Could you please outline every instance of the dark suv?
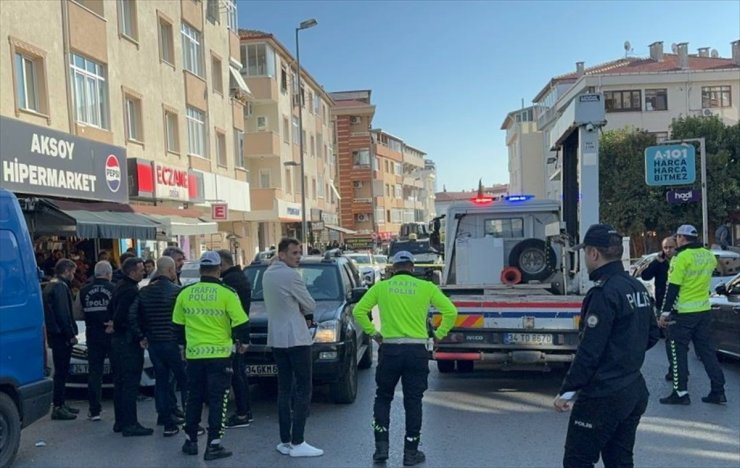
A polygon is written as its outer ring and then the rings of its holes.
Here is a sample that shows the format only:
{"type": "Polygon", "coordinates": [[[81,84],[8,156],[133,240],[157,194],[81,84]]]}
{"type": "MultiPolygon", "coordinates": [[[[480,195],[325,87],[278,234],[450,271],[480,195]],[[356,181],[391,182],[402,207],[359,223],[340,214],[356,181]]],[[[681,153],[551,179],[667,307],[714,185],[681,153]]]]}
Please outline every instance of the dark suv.
{"type": "MultiPolygon", "coordinates": [[[[314,342],[312,350],[313,358],[313,378],[315,384],[329,384],[331,397],[336,403],[353,403],[357,394],[357,369],[369,369],[372,364],[372,349],[370,337],[365,334],[355,321],[352,312],[354,305],[366,291],[357,269],[351,261],[338,250],[332,250],[321,256],[307,256],[302,258],[298,270],[305,282],[308,290],[318,305],[313,316],[318,325],[312,331],[314,342]]],[[[252,299],[249,315],[251,327],[250,345],[245,355],[249,375],[253,378],[276,378],[277,368],[270,348],[266,345],[268,320],[264,302],[262,280],[270,260],[256,260],[243,271],[252,285],[252,299]]]]}

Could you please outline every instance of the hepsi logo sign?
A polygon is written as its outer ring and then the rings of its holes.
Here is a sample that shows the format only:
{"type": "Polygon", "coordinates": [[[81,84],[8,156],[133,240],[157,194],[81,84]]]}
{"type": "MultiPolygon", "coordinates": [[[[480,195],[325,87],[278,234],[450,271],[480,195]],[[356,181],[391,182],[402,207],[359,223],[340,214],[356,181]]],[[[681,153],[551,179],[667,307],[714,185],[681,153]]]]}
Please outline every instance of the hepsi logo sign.
{"type": "Polygon", "coordinates": [[[215,203],[211,205],[212,209],[212,220],[224,221],[228,219],[228,203],[215,203]]]}

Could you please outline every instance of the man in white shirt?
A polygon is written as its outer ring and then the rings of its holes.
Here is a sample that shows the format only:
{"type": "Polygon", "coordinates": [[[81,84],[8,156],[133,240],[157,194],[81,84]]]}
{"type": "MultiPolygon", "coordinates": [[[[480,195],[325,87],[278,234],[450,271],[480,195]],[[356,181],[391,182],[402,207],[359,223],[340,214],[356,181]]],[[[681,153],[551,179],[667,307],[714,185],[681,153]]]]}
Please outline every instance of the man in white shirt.
{"type": "Polygon", "coordinates": [[[265,306],[268,314],[268,328],[267,345],[271,347],[278,370],[278,409],[281,443],[275,448],[282,454],[294,457],[313,457],[323,455],[323,450],[314,447],[305,442],[304,435],[305,424],[308,413],[312,390],[312,360],[311,347],[313,340],[309,329],[313,324],[313,312],[317,304],[309,293],[301,276],[296,269],[299,265],[301,257],[301,244],[297,239],[285,238],[279,242],[277,259],[272,262],[265,272],[262,283],[265,306]]]}

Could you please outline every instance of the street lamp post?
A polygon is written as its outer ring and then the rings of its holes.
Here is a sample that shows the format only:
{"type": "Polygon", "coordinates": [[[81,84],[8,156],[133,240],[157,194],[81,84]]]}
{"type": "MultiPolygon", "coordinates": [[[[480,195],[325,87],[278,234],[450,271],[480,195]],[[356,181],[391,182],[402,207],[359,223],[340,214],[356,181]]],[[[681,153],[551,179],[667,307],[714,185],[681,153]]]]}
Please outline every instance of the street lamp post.
{"type": "Polygon", "coordinates": [[[299,33],[301,30],[308,29],[318,24],[314,18],[301,22],[295,31],[297,71],[297,87],[299,122],[299,141],[300,163],[301,187],[301,239],[304,256],[308,253],[307,236],[306,199],[306,189],[304,151],[303,124],[302,110],[303,102],[303,98],[301,86],[301,71],[300,60],[299,33]]]}

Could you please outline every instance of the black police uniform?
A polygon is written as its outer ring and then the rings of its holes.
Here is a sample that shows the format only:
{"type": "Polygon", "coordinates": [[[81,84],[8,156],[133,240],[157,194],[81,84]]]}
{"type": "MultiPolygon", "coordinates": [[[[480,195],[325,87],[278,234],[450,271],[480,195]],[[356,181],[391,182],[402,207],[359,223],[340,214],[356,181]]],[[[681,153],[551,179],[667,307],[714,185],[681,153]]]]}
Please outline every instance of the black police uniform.
{"type": "Polygon", "coordinates": [[[108,310],[108,306],[113,296],[114,284],[106,278],[95,277],[92,282],[85,285],[80,291],[80,303],[84,314],[86,341],[89,368],[88,383],[89,417],[99,416],[101,412],[101,392],[105,358],[111,358],[111,335],[105,332],[106,327],[105,323],[113,319],[108,310]]]}
{"type": "Polygon", "coordinates": [[[564,467],[593,467],[601,454],[605,467],[632,466],[635,433],[641,416],[647,407],[648,391],[640,370],[646,353],[659,339],[659,333],[649,295],[641,283],[627,274],[618,260],[602,266],[591,273],[589,278],[596,283],[585,296],[581,313],[581,341],[574,361],[562,385],[560,394],[577,391],[579,396],[572,409],[565,446],[564,467]]]}
{"type": "MultiPolygon", "coordinates": [[[[640,275],[642,279],[646,281],[653,280],[655,295],[654,299],[656,312],[656,316],[659,315],[659,311],[661,310],[666,293],[668,273],[670,264],[670,260],[666,259],[661,262],[655,259],[644,269],[640,275]]],[[[666,376],[666,380],[672,380],[672,373],[671,369],[672,357],[672,353],[670,345],[670,340],[666,339],[665,342],[666,354],[669,366],[668,372],[666,376]]]]}

